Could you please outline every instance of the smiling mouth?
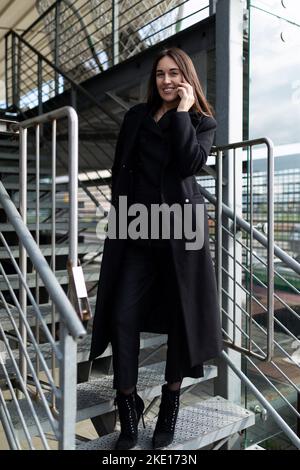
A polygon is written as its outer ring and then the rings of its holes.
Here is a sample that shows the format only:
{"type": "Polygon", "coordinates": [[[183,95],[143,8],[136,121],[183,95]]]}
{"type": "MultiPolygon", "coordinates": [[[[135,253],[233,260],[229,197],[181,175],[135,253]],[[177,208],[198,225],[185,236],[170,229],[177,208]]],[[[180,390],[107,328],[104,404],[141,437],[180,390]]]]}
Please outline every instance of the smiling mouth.
{"type": "Polygon", "coordinates": [[[161,90],[165,93],[172,92],[176,89],[174,88],[168,88],[161,90]]]}

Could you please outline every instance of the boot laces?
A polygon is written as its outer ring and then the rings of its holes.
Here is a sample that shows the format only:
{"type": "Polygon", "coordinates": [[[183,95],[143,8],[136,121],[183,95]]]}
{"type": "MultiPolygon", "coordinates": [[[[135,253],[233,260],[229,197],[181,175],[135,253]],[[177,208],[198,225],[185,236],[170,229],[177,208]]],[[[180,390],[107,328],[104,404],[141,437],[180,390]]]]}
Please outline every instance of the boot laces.
{"type": "Polygon", "coordinates": [[[176,423],[179,407],[179,396],[176,396],[173,400],[169,400],[165,399],[162,400],[159,415],[159,426],[162,431],[169,432],[174,432],[175,430],[176,423]]]}
{"type": "Polygon", "coordinates": [[[118,398],[115,398],[115,419],[116,421],[117,409],[116,405],[118,405],[120,422],[121,426],[121,434],[132,435],[137,432],[137,418],[136,403],[134,395],[130,395],[127,397],[121,397],[118,402],[118,398]]]}

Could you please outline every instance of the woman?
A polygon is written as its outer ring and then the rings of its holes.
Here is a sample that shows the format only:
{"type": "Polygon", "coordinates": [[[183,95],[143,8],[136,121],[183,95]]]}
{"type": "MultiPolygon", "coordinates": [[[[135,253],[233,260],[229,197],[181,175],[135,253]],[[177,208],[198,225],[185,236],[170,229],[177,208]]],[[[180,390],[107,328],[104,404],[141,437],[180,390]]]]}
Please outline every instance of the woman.
{"type": "MultiPolygon", "coordinates": [[[[139,335],[141,331],[168,333],[168,343],[165,376],[159,413],[153,438],[153,448],[168,446],[173,439],[179,404],[180,387],[183,377],[203,377],[203,362],[219,355],[221,348],[221,330],[215,278],[209,247],[207,216],[205,210],[200,225],[197,219],[197,207],[204,207],[204,201],[194,176],[206,162],[213,142],[216,125],[210,106],[205,98],[192,61],[185,52],[175,47],[161,52],[154,62],[150,77],[147,102],[132,107],[125,115],[118,139],[112,173],[112,204],[116,211],[116,221],[125,213],[120,204],[121,196],[127,197],[129,202],[142,204],[150,211],[154,204],[164,204],[182,209],[169,219],[170,237],[165,237],[160,223],[158,237],[141,237],[108,236],[105,241],[97,298],[90,360],[100,356],[111,341],[113,354],[114,385],[121,426],[121,432],[115,449],[129,449],[137,443],[138,423],[144,409],[143,401],[136,392],[138,373],[139,335]],[[178,238],[174,235],[175,225],[182,221],[185,207],[190,208],[192,226],[197,228],[194,232],[196,239],[199,231],[205,232],[202,245],[186,244],[191,238],[185,234],[178,238]]],[[[147,220],[151,227],[157,228],[150,215],[147,220]]],[[[131,213],[130,225],[134,222],[131,213]]]]}

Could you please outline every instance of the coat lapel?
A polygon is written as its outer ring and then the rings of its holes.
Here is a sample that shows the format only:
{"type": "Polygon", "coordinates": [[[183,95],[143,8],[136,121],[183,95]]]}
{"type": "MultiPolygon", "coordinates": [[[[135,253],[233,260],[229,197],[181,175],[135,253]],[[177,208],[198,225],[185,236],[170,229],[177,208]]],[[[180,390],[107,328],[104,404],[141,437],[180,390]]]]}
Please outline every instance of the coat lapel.
{"type": "MultiPolygon", "coordinates": [[[[126,134],[126,141],[123,146],[123,150],[122,161],[125,164],[129,164],[131,161],[133,155],[133,151],[141,124],[142,124],[143,120],[149,111],[148,105],[144,102],[144,106],[140,106],[133,110],[128,117],[127,129],[126,134]]],[[[193,111],[189,111],[190,117],[193,124],[195,128],[199,125],[201,118],[198,113],[193,111]]]]}

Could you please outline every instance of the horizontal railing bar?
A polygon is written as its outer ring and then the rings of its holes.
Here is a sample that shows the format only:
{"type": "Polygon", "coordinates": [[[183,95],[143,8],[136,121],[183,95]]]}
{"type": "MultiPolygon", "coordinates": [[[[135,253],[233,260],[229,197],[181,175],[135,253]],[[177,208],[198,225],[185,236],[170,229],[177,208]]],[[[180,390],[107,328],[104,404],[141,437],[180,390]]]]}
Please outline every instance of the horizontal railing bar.
{"type": "MultiPolygon", "coordinates": [[[[297,386],[279,367],[272,359],[270,363],[288,382],[297,392],[298,393],[300,393],[300,389],[297,386]]],[[[237,325],[234,326],[246,337],[261,353],[265,353],[265,352],[254,340],[250,339],[249,335],[237,325]]],[[[235,350],[242,352],[249,351],[246,349],[241,347],[235,346],[235,350]]],[[[250,350],[251,355],[260,359],[263,357],[254,352],[255,351],[250,350]]],[[[234,323],[232,319],[224,309],[222,307],[222,311],[231,322],[234,323]]],[[[227,332],[226,335],[230,340],[229,343],[231,347],[233,344],[229,334],[227,332]]],[[[233,300],[230,295],[229,299],[233,301],[233,300]]],[[[245,311],[245,312],[249,318],[249,314],[245,311]]],[[[225,344],[228,344],[227,341],[224,341],[225,344]]],[[[292,358],[288,355],[289,359],[291,359],[292,358]]],[[[222,333],[225,333],[224,329],[222,333]]],[[[264,333],[267,334],[266,330],[264,333]]],[[[240,307],[239,304],[238,307],[240,307]]]]}
{"type": "MultiPolygon", "coordinates": [[[[300,449],[300,439],[292,430],[283,419],[270,403],[261,393],[254,385],[249,379],[234,363],[229,357],[227,353],[223,351],[221,354],[224,360],[231,368],[235,373],[242,381],[252,392],[256,397],[260,403],[264,406],[278,425],[289,438],[296,447],[300,449]]],[[[252,362],[248,357],[247,360],[252,362]]]]}
{"type": "Polygon", "coordinates": [[[287,399],[280,391],[276,386],[259,368],[248,356],[248,359],[259,373],[260,373],[261,377],[262,375],[266,381],[278,394],[288,406],[291,410],[297,417],[298,418],[300,418],[300,414],[287,399]]]}
{"type": "Polygon", "coordinates": [[[8,386],[12,399],[17,411],[26,439],[31,449],[34,449],[31,437],[23,415],[21,409],[19,405],[19,401],[16,397],[9,375],[7,372],[6,367],[2,365],[2,368],[6,382],[8,386]]]}
{"type": "Polygon", "coordinates": [[[0,389],[0,420],[2,423],[5,434],[5,436],[8,442],[9,446],[11,450],[21,450],[21,448],[20,444],[14,431],[14,427],[11,418],[10,414],[8,411],[5,399],[4,399],[1,388],[0,389]]]}
{"type": "MultiPolygon", "coordinates": [[[[293,314],[297,319],[298,320],[300,320],[300,315],[282,299],[279,295],[274,292],[274,298],[277,300],[293,314]]],[[[253,273],[253,278],[263,287],[267,290],[267,285],[262,281],[254,274],[253,273]]],[[[238,261],[237,260],[237,264],[244,270],[248,273],[250,273],[249,269],[238,261]]],[[[242,285],[238,282],[237,281],[237,285],[244,290],[244,292],[250,295],[250,292],[242,285]]],[[[252,298],[266,311],[268,310],[260,303],[256,297],[252,295],[252,298]]],[[[234,280],[230,273],[225,269],[227,268],[222,267],[222,270],[233,280],[234,280]]],[[[224,246],[222,246],[222,250],[226,252],[230,258],[231,257],[233,260],[233,257],[224,246]]],[[[236,242],[240,243],[239,241],[236,242]]]]}
{"type": "MultiPolygon", "coordinates": [[[[294,286],[286,279],[276,270],[274,268],[274,275],[276,275],[282,279],[291,289],[295,291],[295,293],[300,294],[300,291],[294,286]]],[[[264,266],[267,266],[267,263],[261,259],[258,255],[253,252],[252,251],[252,256],[256,257],[264,266]]],[[[250,254],[250,249],[241,241],[237,239],[236,238],[236,242],[242,246],[242,248],[245,248],[250,254]]],[[[290,309],[290,307],[275,293],[274,292],[274,296],[283,303],[283,305],[290,309]]],[[[256,280],[264,287],[267,288],[266,284],[265,284],[255,275],[254,275],[256,280]]],[[[233,235],[226,227],[222,226],[222,229],[227,232],[229,236],[233,237],[233,235]]],[[[250,273],[250,271],[242,264],[238,261],[237,262],[241,268],[250,273]]],[[[223,245],[222,249],[227,252],[227,253],[233,260],[233,257],[223,245]]],[[[298,316],[296,312],[294,313],[298,316]]]]}
{"type": "Polygon", "coordinates": [[[65,293],[59,284],[55,276],[52,272],[48,264],[34,240],[28,228],[25,226],[21,217],[10,198],[3,185],[0,180],[0,202],[14,227],[20,239],[23,243],[34,265],[48,289],[61,315],[73,337],[78,338],[85,335],[85,331],[72,306],[66,296],[65,293]]]}
{"type": "MultiPolygon", "coordinates": [[[[30,344],[34,347],[36,355],[38,355],[44,369],[44,371],[49,381],[49,383],[52,387],[55,394],[57,393],[57,389],[53,380],[50,372],[46,362],[42,353],[41,352],[30,327],[27,321],[22,312],[18,302],[19,309],[20,313],[22,316],[22,321],[26,328],[26,330],[31,340],[30,344]]],[[[28,356],[27,346],[28,345],[24,346],[21,336],[15,321],[12,315],[10,316],[11,321],[16,334],[16,339],[18,343],[21,348],[23,353],[25,356],[32,373],[35,374],[31,361],[29,354],[28,356]]],[[[0,297],[5,305],[5,300],[1,291],[0,292],[0,297]]],[[[15,296],[14,292],[10,289],[11,295],[15,296]]],[[[50,342],[53,349],[57,349],[56,345],[53,346],[50,342]]],[[[1,271],[2,269],[1,263],[0,265],[1,271]]]]}
{"type": "MultiPolygon", "coordinates": [[[[285,263],[298,274],[300,274],[300,264],[276,245],[274,245],[274,254],[285,263]]],[[[263,245],[263,246],[267,248],[267,237],[260,233],[257,229],[253,228],[253,237],[263,245]]],[[[238,226],[239,226],[247,232],[250,233],[250,224],[240,217],[241,216],[236,215],[236,221],[238,226]]],[[[216,205],[216,198],[209,193],[206,189],[200,186],[201,192],[212,204],[216,205]]],[[[222,209],[224,213],[228,217],[233,220],[234,219],[233,212],[228,206],[222,203],[222,209]]]]}
{"type": "MultiPolygon", "coordinates": [[[[31,398],[27,390],[19,369],[9,345],[3,330],[0,323],[0,330],[3,342],[5,343],[6,348],[11,360],[16,373],[17,378],[22,391],[26,398],[29,408],[38,430],[39,434],[44,445],[48,448],[47,439],[46,441],[44,433],[36,414],[32,402],[31,398]]],[[[39,390],[39,392],[44,403],[44,408],[54,433],[55,434],[56,430],[56,426],[52,415],[49,409],[48,403],[46,401],[41,388],[39,386],[38,380],[36,385],[39,390]]],[[[25,356],[28,364],[31,369],[31,374],[33,371],[33,375],[35,375],[30,359],[27,359],[27,353],[26,348],[23,347],[22,349],[25,356]]]]}
{"type": "MultiPolygon", "coordinates": [[[[283,354],[296,365],[299,367],[299,366],[296,360],[291,356],[289,354],[274,338],[274,345],[280,349],[283,354]]],[[[253,316],[251,320],[256,327],[265,335],[267,335],[267,331],[258,323],[257,322],[253,316]]],[[[249,319],[250,319],[250,315],[249,314],[243,307],[238,304],[236,304],[237,306],[245,316],[249,319]]],[[[222,291],[233,303],[233,300],[229,293],[226,292],[222,286],[222,291]]],[[[227,313],[222,307],[222,311],[227,315],[227,313]]],[[[231,321],[233,322],[232,318],[231,321]]]]}
{"type": "Polygon", "coordinates": [[[94,96],[89,93],[86,89],[79,85],[63,71],[44,56],[41,54],[26,41],[21,36],[14,32],[13,34],[30,49],[41,59],[45,62],[51,67],[58,73],[69,81],[73,86],[75,88],[79,90],[86,96],[95,104],[97,105],[102,112],[108,116],[115,122],[120,126],[121,122],[118,118],[108,111],[103,109],[102,105],[98,101],[94,96]]]}

